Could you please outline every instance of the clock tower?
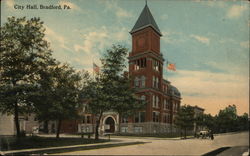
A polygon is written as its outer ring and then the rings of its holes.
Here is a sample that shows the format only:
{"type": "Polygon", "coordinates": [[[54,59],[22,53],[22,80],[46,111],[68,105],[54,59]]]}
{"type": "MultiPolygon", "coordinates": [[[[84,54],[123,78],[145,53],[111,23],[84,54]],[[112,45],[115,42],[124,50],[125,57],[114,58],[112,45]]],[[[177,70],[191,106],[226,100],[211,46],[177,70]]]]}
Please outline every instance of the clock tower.
{"type": "MultiPolygon", "coordinates": [[[[163,90],[163,64],[164,60],[160,51],[160,38],[162,35],[159,28],[154,19],[147,5],[146,4],[130,33],[132,37],[132,50],[129,55],[129,73],[133,80],[132,86],[138,90],[137,95],[148,101],[147,107],[145,113],[145,122],[152,122],[154,119],[153,112],[155,111],[160,112],[161,108],[161,104],[163,100],[161,94],[163,90]]],[[[160,113],[157,120],[161,120],[160,113]]]]}

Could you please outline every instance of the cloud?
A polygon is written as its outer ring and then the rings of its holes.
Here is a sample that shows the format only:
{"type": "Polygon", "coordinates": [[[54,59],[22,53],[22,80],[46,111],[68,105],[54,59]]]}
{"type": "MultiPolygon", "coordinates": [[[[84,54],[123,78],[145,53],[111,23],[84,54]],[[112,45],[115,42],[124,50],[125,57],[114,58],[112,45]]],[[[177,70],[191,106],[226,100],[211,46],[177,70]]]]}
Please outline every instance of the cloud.
{"type": "Polygon", "coordinates": [[[45,29],[45,33],[47,36],[45,38],[47,41],[51,43],[52,42],[59,42],[60,47],[64,49],[71,50],[68,46],[66,46],[67,41],[66,40],[64,37],[57,33],[53,30],[48,27],[49,26],[44,25],[44,26],[46,30],[45,29]]]}
{"type": "Polygon", "coordinates": [[[180,32],[170,31],[162,31],[163,36],[162,39],[164,41],[169,44],[173,44],[180,43],[187,41],[187,38],[185,34],[184,36],[184,34],[180,32]]]}
{"type": "Polygon", "coordinates": [[[132,17],[132,14],[126,10],[118,6],[117,1],[101,1],[102,4],[103,2],[106,8],[106,10],[108,10],[115,13],[115,15],[119,18],[128,18],[132,17]]]}
{"type": "Polygon", "coordinates": [[[163,14],[163,16],[162,14],[160,18],[163,20],[164,20],[168,19],[168,15],[167,14],[163,14]]]}
{"type": "Polygon", "coordinates": [[[200,42],[208,45],[210,41],[210,39],[206,37],[203,36],[193,35],[194,34],[190,35],[190,37],[195,39],[200,42]]]}
{"type": "Polygon", "coordinates": [[[241,107],[240,113],[248,110],[248,101],[249,97],[248,82],[248,76],[243,76],[235,74],[219,73],[201,71],[181,70],[177,70],[175,77],[170,77],[169,79],[173,85],[174,85],[179,89],[182,94],[183,99],[182,104],[186,103],[187,104],[203,106],[208,110],[214,114],[218,112],[218,108],[222,109],[226,106],[230,104],[236,104],[236,106],[241,107]]]}
{"type": "Polygon", "coordinates": [[[81,44],[75,44],[74,46],[74,50],[78,52],[79,52],[83,51],[84,53],[103,52],[106,47],[110,47],[113,44],[119,42],[126,42],[129,40],[128,37],[127,29],[124,27],[121,28],[117,27],[109,27],[104,26],[96,28],[94,27],[87,29],[84,30],[80,33],[84,34],[83,36],[83,42],[82,40],[81,44]]]}
{"type": "Polygon", "coordinates": [[[235,18],[240,17],[243,13],[246,9],[247,11],[247,5],[233,5],[228,11],[227,13],[227,17],[232,19],[235,18]]]}
{"type": "Polygon", "coordinates": [[[58,3],[62,6],[66,5],[70,7],[71,9],[80,10],[80,8],[76,5],[74,3],[63,0],[58,3]]]}

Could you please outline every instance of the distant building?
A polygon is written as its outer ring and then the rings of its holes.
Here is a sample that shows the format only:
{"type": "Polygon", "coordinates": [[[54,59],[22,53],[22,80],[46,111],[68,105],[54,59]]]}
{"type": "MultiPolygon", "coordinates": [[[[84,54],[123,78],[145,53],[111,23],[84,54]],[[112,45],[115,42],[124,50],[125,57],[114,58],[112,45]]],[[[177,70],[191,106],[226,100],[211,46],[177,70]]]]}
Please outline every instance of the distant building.
{"type": "Polygon", "coordinates": [[[0,113],[0,136],[3,135],[14,135],[15,133],[14,117],[13,115],[9,115],[0,113]]]}
{"type": "MultiPolygon", "coordinates": [[[[198,115],[203,114],[205,109],[202,108],[197,106],[193,106],[194,114],[195,119],[198,115]]],[[[194,123],[194,132],[200,132],[198,131],[203,130],[203,127],[200,127],[196,125],[198,124],[194,123]]]]}

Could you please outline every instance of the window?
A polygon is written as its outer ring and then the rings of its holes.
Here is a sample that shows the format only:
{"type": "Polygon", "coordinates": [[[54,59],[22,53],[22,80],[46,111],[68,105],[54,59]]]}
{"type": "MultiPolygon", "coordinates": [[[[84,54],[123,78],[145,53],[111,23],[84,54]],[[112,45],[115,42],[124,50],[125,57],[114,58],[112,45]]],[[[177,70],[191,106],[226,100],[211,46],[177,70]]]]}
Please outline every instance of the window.
{"type": "Polygon", "coordinates": [[[160,113],[155,111],[153,113],[153,122],[159,122],[159,119],[160,113]]]}
{"type": "Polygon", "coordinates": [[[87,124],[91,123],[91,116],[89,115],[85,115],[82,119],[82,123],[87,123],[87,124]]]}
{"type": "Polygon", "coordinates": [[[160,78],[156,77],[156,86],[154,87],[159,88],[159,79],[160,78]]]}
{"type": "Polygon", "coordinates": [[[146,60],[147,62],[146,58],[140,58],[142,59],[135,60],[134,63],[135,66],[134,67],[135,70],[139,70],[139,69],[147,67],[146,66],[146,60]]]}
{"type": "Polygon", "coordinates": [[[152,100],[153,107],[156,107],[156,97],[157,96],[153,95],[152,100]]]}
{"type": "Polygon", "coordinates": [[[167,99],[164,99],[164,102],[163,107],[165,111],[167,108],[167,99]]]}
{"type": "Polygon", "coordinates": [[[160,65],[159,61],[155,60],[153,60],[153,69],[156,71],[160,71],[160,65]]]}
{"type": "Polygon", "coordinates": [[[135,77],[134,84],[135,87],[139,87],[139,85],[140,79],[137,77],[135,77]]]}
{"type": "Polygon", "coordinates": [[[90,116],[87,116],[87,121],[86,119],[87,123],[91,123],[91,121],[90,116]]]}
{"type": "Polygon", "coordinates": [[[142,76],[141,79],[141,87],[145,87],[145,80],[146,80],[145,76],[142,76]]]}
{"type": "Polygon", "coordinates": [[[142,127],[134,127],[134,132],[137,133],[142,133],[143,132],[142,129],[143,131],[142,127]]]}
{"type": "Polygon", "coordinates": [[[159,108],[159,104],[160,100],[159,102],[159,96],[156,96],[156,108],[159,108]]]}
{"type": "Polygon", "coordinates": [[[163,116],[163,122],[166,123],[168,122],[168,117],[166,113],[164,113],[163,116]]]}
{"type": "Polygon", "coordinates": [[[141,100],[146,100],[146,96],[144,95],[142,95],[141,98],[141,100]]]}
{"type": "Polygon", "coordinates": [[[177,111],[177,106],[178,108],[177,103],[177,102],[173,102],[173,111],[177,111]]]}
{"type": "Polygon", "coordinates": [[[156,87],[156,78],[157,77],[153,76],[153,87],[156,87]]]}
{"type": "Polygon", "coordinates": [[[121,132],[125,133],[128,132],[128,127],[121,127],[121,132]]]}
{"type": "Polygon", "coordinates": [[[128,123],[128,118],[126,117],[122,117],[121,122],[124,123],[128,123]]]}
{"type": "Polygon", "coordinates": [[[171,118],[170,114],[166,115],[168,116],[168,120],[167,120],[169,124],[171,122],[171,118]]]}
{"type": "Polygon", "coordinates": [[[159,88],[159,78],[155,76],[153,76],[153,87],[158,88],[159,88]]]}
{"type": "Polygon", "coordinates": [[[145,112],[138,112],[135,116],[135,123],[145,122],[145,112]]]}
{"type": "Polygon", "coordinates": [[[154,108],[159,108],[159,104],[160,100],[159,102],[159,96],[155,95],[153,95],[152,99],[153,97],[152,102],[154,108]]]}
{"type": "Polygon", "coordinates": [[[171,114],[165,113],[164,113],[163,116],[163,122],[166,123],[170,123],[170,118],[171,120],[170,115],[171,114]]]}

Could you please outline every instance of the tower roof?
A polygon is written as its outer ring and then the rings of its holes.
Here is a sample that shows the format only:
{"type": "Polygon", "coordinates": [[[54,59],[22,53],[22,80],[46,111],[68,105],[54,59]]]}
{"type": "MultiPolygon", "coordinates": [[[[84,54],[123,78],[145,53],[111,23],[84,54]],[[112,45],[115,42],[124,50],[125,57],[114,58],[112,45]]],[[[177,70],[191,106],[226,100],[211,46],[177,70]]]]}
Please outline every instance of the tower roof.
{"type": "Polygon", "coordinates": [[[159,28],[156,23],[147,5],[148,4],[146,4],[139,17],[136,22],[136,23],[130,32],[131,34],[135,32],[150,26],[151,27],[161,36],[162,36],[162,35],[159,28]]]}

